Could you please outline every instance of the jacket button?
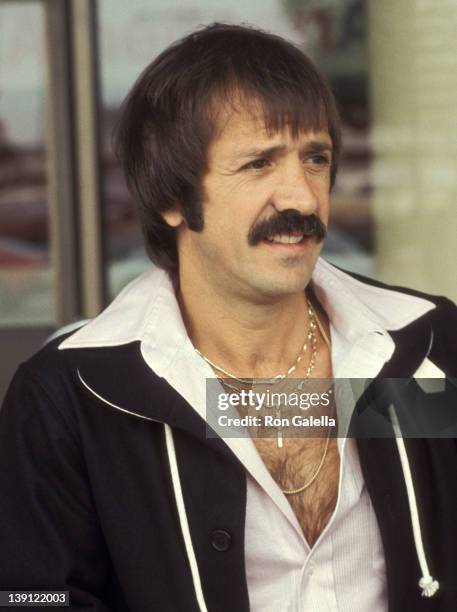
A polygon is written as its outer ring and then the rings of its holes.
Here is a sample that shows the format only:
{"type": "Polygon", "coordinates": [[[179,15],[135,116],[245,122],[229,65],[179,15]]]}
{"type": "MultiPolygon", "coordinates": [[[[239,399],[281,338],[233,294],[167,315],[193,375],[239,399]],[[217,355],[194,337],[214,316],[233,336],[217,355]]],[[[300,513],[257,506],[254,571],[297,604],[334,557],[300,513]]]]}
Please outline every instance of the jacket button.
{"type": "Polygon", "coordinates": [[[231,535],[227,531],[220,529],[213,531],[211,535],[211,541],[212,547],[216,550],[220,552],[224,552],[230,549],[232,539],[231,535]]]}

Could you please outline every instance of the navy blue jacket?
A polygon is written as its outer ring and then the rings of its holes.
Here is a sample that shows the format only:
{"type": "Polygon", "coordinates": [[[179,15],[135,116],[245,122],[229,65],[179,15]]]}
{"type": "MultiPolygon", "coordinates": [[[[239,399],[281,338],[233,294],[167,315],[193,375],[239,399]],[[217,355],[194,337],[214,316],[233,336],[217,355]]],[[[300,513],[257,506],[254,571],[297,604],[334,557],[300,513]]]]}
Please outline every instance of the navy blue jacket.
{"type": "MultiPolygon", "coordinates": [[[[207,438],[205,422],[165,380],[155,375],[143,361],[137,341],[122,346],[58,351],[59,339],[51,342],[17,371],[0,414],[0,589],[69,590],[72,610],[151,612],[198,612],[199,608],[177,511],[165,441],[164,422],[172,428],[187,515],[207,609],[211,612],[249,612],[249,603],[245,572],[244,535],[246,500],[246,471],[221,438],[207,438]],[[84,380],[105,399],[99,401],[80,381],[84,380]]],[[[368,439],[362,435],[358,442],[362,470],[380,528],[386,560],[389,612],[457,612],[457,445],[454,438],[405,439],[415,483],[425,547],[433,575],[440,580],[440,590],[433,598],[422,598],[416,582],[420,574],[412,534],[405,485],[394,440],[390,438],[368,439]]],[[[364,418],[374,397],[375,410],[383,411],[385,399],[375,384],[385,377],[402,377],[408,382],[426,355],[449,376],[443,391],[433,402],[456,397],[453,379],[457,377],[457,307],[448,300],[424,295],[438,306],[406,328],[391,333],[397,348],[375,382],[357,404],[354,418],[364,418]]],[[[421,402],[420,387],[410,385],[398,401],[421,402]]],[[[354,576],[354,594],[357,598],[357,580],[354,576]]]]}

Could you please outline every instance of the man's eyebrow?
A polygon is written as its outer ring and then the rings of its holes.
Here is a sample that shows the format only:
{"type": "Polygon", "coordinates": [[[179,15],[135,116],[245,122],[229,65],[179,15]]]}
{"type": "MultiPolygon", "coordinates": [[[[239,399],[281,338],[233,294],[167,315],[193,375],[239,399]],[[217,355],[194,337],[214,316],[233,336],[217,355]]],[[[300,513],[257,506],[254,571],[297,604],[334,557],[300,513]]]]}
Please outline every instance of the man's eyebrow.
{"type": "Polygon", "coordinates": [[[271,157],[285,153],[287,150],[287,145],[276,145],[269,147],[264,148],[258,147],[260,148],[241,149],[235,152],[234,158],[246,158],[267,157],[271,157]]]}
{"type": "MultiPolygon", "coordinates": [[[[261,148],[252,148],[243,150],[241,149],[235,152],[233,159],[266,157],[269,158],[281,155],[287,152],[289,147],[285,145],[276,145],[271,147],[261,148]]],[[[333,147],[331,143],[324,141],[312,140],[302,146],[300,152],[301,154],[308,153],[314,153],[327,152],[332,153],[333,147]]]]}
{"type": "Polygon", "coordinates": [[[303,152],[317,152],[315,153],[324,152],[328,152],[333,153],[333,145],[326,141],[313,141],[308,142],[302,149],[303,152]]]}

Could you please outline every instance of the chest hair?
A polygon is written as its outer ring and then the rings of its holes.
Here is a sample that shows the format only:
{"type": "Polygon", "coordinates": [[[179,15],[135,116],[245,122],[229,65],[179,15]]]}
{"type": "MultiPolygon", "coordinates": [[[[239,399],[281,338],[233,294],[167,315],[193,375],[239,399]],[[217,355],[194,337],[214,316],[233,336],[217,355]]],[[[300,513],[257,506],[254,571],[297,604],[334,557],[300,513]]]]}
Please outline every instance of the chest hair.
{"type": "MultiPolygon", "coordinates": [[[[316,479],[305,491],[295,494],[286,496],[295,514],[309,545],[313,546],[330,519],[335,508],[338,492],[340,459],[336,438],[330,438],[325,461],[316,479]]],[[[322,458],[326,438],[288,439],[284,448],[278,449],[275,440],[259,438],[255,440],[256,446],[268,470],[281,489],[293,489],[301,487],[312,478],[322,458]]]]}

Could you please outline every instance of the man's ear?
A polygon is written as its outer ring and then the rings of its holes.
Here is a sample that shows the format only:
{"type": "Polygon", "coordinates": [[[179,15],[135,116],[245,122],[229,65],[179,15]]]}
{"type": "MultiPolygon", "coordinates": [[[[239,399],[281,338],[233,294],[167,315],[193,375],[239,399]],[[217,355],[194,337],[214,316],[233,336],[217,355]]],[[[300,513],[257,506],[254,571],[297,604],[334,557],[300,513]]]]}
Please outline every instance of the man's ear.
{"type": "Polygon", "coordinates": [[[183,215],[179,207],[175,206],[174,208],[168,210],[161,213],[162,217],[167,224],[171,227],[176,228],[183,224],[185,220],[183,215]]]}

